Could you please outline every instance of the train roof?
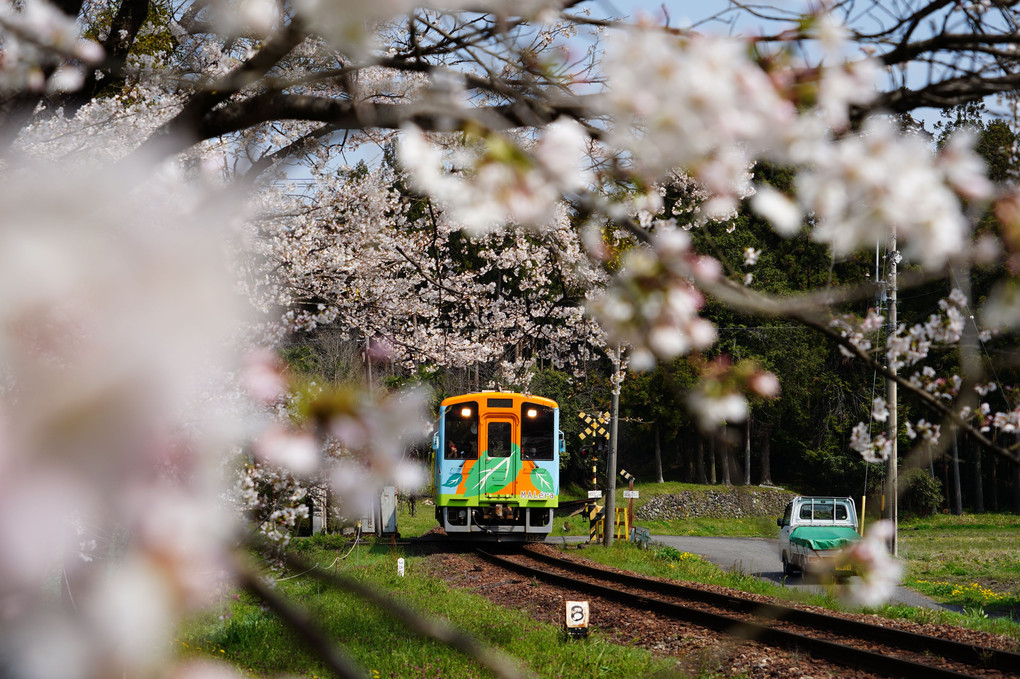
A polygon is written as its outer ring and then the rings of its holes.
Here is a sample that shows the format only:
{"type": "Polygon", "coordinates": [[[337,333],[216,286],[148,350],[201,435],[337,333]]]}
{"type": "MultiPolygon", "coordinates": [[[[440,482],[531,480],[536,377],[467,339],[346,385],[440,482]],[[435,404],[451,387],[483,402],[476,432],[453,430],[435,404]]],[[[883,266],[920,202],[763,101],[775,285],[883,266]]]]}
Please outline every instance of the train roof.
{"type": "Polygon", "coordinates": [[[514,407],[524,402],[529,402],[556,408],[558,408],[558,404],[554,400],[536,395],[513,392],[481,391],[483,392],[477,392],[448,397],[441,402],[441,406],[445,407],[468,401],[474,401],[482,399],[514,399],[514,407]]]}

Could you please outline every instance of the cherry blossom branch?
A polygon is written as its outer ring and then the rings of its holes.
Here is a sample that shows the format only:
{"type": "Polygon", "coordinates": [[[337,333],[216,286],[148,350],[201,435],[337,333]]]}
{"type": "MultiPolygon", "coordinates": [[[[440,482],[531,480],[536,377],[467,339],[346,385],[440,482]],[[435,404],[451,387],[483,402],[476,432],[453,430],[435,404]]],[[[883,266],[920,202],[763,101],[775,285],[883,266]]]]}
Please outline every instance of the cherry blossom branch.
{"type": "MultiPolygon", "coordinates": [[[[888,380],[893,380],[902,388],[916,396],[930,408],[971,436],[983,447],[1015,465],[1020,464],[1020,458],[1011,452],[1016,446],[1005,448],[998,445],[983,434],[980,430],[934,396],[902,376],[889,370],[886,366],[838,332],[821,312],[810,313],[807,309],[794,311],[788,310],[778,311],[774,300],[726,279],[721,279],[716,283],[701,283],[706,292],[732,307],[755,315],[776,316],[789,318],[817,331],[834,340],[866,365],[876,371],[888,380]]],[[[961,393],[970,394],[976,381],[972,380],[961,387],[961,393]]]]}
{"type": "Polygon", "coordinates": [[[280,33],[266,42],[265,46],[238,68],[231,71],[218,81],[210,84],[195,94],[175,117],[157,129],[135,154],[143,155],[151,152],[155,146],[168,146],[167,153],[177,152],[196,141],[210,137],[196,136],[195,132],[201,130],[203,117],[230,97],[256,82],[305,39],[306,35],[296,19],[280,33]],[[168,144],[168,138],[174,140],[168,144]]]}
{"type": "MultiPolygon", "coordinates": [[[[559,116],[580,117],[588,114],[588,97],[579,97],[575,100],[544,102],[531,101],[514,104],[476,107],[465,111],[415,104],[354,103],[310,95],[268,93],[216,109],[199,121],[190,136],[206,140],[242,130],[260,123],[278,119],[291,119],[331,123],[342,129],[365,129],[372,128],[399,129],[408,123],[413,123],[424,129],[449,131],[453,124],[474,123],[492,131],[552,123],[559,116]]],[[[190,143],[182,140],[172,149],[183,150],[190,143]]]]}
{"type": "Polygon", "coordinates": [[[284,624],[295,632],[295,636],[336,675],[345,679],[363,679],[368,673],[359,668],[353,659],[340,651],[334,644],[329,641],[319,627],[305,611],[294,606],[263,582],[261,578],[246,568],[238,567],[238,578],[242,587],[265,604],[269,609],[273,611],[284,624]]]}

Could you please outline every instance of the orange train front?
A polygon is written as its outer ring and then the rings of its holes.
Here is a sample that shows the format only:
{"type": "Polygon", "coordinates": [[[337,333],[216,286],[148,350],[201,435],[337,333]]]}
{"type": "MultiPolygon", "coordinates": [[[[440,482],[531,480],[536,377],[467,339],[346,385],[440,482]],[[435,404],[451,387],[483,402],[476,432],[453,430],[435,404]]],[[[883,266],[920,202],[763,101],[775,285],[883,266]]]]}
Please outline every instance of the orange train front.
{"type": "Polygon", "coordinates": [[[564,440],[559,430],[559,410],[555,401],[542,397],[516,393],[481,392],[447,398],[441,404],[437,432],[433,440],[436,518],[448,534],[465,534],[499,540],[542,540],[552,529],[553,510],[558,504],[559,482],[559,457],[564,440]]]}

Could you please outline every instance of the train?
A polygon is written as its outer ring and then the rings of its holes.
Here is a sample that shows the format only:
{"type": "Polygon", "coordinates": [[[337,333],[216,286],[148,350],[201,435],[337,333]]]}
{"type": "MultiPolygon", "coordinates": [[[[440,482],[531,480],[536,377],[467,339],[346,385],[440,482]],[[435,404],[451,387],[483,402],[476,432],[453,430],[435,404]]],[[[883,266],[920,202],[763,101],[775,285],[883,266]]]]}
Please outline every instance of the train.
{"type": "Polygon", "coordinates": [[[559,406],[554,400],[525,393],[486,391],[453,396],[442,400],[433,443],[435,512],[437,521],[449,536],[478,540],[513,541],[541,541],[552,532],[554,509],[558,506],[560,455],[565,452],[565,439],[559,428],[559,406]]]}

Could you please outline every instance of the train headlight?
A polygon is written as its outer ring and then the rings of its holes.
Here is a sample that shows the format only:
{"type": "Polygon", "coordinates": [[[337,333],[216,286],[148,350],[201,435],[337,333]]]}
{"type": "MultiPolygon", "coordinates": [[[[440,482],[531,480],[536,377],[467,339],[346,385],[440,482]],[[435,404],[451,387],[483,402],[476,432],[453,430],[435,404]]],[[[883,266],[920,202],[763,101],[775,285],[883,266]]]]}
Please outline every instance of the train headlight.
{"type": "Polygon", "coordinates": [[[532,418],[533,418],[537,417],[538,413],[537,409],[531,408],[527,410],[527,417],[532,418]]]}
{"type": "Polygon", "coordinates": [[[472,412],[471,408],[466,407],[461,409],[460,413],[462,417],[467,418],[471,417],[472,413],[472,412]]]}

